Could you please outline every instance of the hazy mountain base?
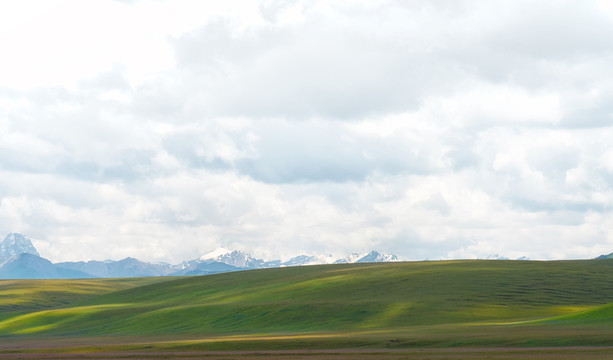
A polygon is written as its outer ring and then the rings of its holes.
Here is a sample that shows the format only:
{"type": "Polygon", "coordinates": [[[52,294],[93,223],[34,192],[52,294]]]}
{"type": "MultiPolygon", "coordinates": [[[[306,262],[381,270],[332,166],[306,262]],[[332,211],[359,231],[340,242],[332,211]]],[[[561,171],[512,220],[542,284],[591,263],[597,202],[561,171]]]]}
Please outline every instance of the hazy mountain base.
{"type": "MultiPolygon", "coordinates": [[[[335,265],[259,270],[199,277],[169,278],[149,278],[150,285],[137,284],[119,291],[110,286],[106,294],[98,292],[85,295],[73,290],[74,300],[60,306],[41,297],[36,311],[23,309],[1,313],[0,334],[6,341],[3,351],[76,351],[80,352],[117,351],[219,351],[289,349],[368,349],[430,347],[486,347],[613,346],[613,262],[605,260],[585,261],[527,262],[503,261],[465,261],[335,265]],[[10,346],[25,343],[30,350],[10,346]],[[44,340],[51,337],[55,343],[44,340]]],[[[31,282],[0,282],[0,294],[5,301],[19,301],[21,296],[13,287],[31,282]]],[[[67,292],[73,287],[70,280],[39,280],[30,290],[30,296],[36,287],[60,282],[67,292]]],[[[109,285],[106,279],[78,280],[80,288],[109,285]]]]}
{"type": "Polygon", "coordinates": [[[0,279],[76,279],[97,277],[106,278],[160,276],[203,275],[253,269],[309,265],[321,263],[348,263],[400,261],[395,255],[387,255],[374,251],[360,255],[356,253],[341,259],[336,259],[331,256],[311,256],[301,255],[284,262],[280,260],[265,261],[261,259],[257,259],[246,253],[238,250],[231,251],[221,248],[199,258],[176,265],[162,263],[154,264],[145,262],[129,257],[122,260],[65,262],[54,264],[48,260],[41,257],[29,239],[20,234],[10,233],[0,244],[0,279]]]}
{"type": "Polygon", "coordinates": [[[4,263],[0,265],[0,279],[68,279],[91,278],[96,276],[77,270],[62,267],[52,263],[48,260],[29,253],[23,253],[7,259],[4,263]]]}

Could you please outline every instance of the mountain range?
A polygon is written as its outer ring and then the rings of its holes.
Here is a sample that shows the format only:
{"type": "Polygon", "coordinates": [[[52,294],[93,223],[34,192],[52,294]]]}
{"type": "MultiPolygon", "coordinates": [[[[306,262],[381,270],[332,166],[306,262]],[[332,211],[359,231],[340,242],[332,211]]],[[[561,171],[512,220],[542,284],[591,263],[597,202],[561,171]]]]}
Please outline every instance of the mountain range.
{"type": "Polygon", "coordinates": [[[219,248],[198,258],[175,265],[163,263],[148,263],[130,257],[117,261],[108,260],[104,261],[86,261],[53,263],[41,257],[29,239],[20,234],[10,233],[0,244],[0,279],[41,279],[64,278],[110,278],[131,277],[204,275],[225,272],[254,269],[339,263],[383,262],[402,261],[396,255],[382,254],[376,251],[363,254],[354,253],[344,258],[336,258],[331,255],[318,256],[300,255],[286,261],[278,260],[267,261],[255,258],[251,255],[239,250],[230,250],[219,248]]]}
{"type": "MultiPolygon", "coordinates": [[[[198,258],[175,265],[164,263],[147,263],[131,257],[119,260],[65,262],[55,263],[41,257],[29,239],[20,234],[10,233],[0,244],[0,279],[33,279],[106,278],[199,275],[205,275],[226,272],[254,269],[325,264],[381,262],[392,262],[404,260],[395,255],[380,253],[374,250],[365,254],[353,253],[343,258],[336,258],[331,255],[299,255],[286,261],[278,260],[267,261],[255,258],[251,255],[242,251],[219,248],[198,258]]],[[[487,257],[487,260],[510,260],[495,253],[487,257]]],[[[613,253],[606,255],[601,255],[597,259],[613,259],[613,253]]],[[[525,256],[516,260],[529,260],[525,256]]]]}

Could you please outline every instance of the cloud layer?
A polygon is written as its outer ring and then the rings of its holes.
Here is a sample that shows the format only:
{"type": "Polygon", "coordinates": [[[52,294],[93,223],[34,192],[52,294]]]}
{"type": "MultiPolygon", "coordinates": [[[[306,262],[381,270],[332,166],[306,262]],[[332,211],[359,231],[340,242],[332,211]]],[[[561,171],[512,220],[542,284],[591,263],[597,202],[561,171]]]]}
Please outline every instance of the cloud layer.
{"type": "Polygon", "coordinates": [[[26,233],[44,256],[55,261],[135,257],[145,260],[175,262],[191,259],[218,246],[244,249],[262,257],[286,257],[303,253],[343,254],[375,248],[411,259],[472,258],[493,254],[541,259],[586,258],[613,251],[613,69],[613,8],[605,1],[565,2],[493,1],[372,2],[338,1],[231,1],[213,5],[198,1],[140,1],[133,2],[103,1],[86,4],[74,0],[0,5],[0,180],[0,231],[26,233]]]}

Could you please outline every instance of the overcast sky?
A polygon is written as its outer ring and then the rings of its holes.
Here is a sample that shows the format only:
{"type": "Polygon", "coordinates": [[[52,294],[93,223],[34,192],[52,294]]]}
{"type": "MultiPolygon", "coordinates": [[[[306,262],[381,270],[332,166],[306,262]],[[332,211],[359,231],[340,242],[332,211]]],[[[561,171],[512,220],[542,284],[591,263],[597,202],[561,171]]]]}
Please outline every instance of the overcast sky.
{"type": "Polygon", "coordinates": [[[339,256],[375,249],[413,260],[479,258],[496,253],[510,258],[555,259],[590,258],[613,250],[613,1],[340,1],[292,0],[238,1],[0,1],[0,237],[15,231],[30,237],[42,256],[53,261],[119,259],[130,256],[149,261],[177,262],[192,259],[219,246],[243,250],[266,259],[304,254],[331,254],[339,256]]]}

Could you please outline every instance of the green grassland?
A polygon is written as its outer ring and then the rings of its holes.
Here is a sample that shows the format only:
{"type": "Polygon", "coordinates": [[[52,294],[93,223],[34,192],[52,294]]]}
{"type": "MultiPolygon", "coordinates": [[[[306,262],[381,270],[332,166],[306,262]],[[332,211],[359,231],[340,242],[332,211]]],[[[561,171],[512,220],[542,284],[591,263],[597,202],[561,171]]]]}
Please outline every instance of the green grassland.
{"type": "Polygon", "coordinates": [[[0,353],[31,350],[96,352],[103,351],[190,351],[297,349],[394,349],[476,347],[513,347],[613,346],[613,260],[561,261],[483,261],[473,260],[308,266],[248,271],[196,277],[167,278],[67,280],[0,280],[0,353]]]}
{"type": "Polygon", "coordinates": [[[7,315],[14,311],[29,311],[57,307],[99,295],[124,289],[167,280],[158,278],[122,278],[120,279],[98,279],[68,280],[0,280],[0,314],[7,315]]]}

